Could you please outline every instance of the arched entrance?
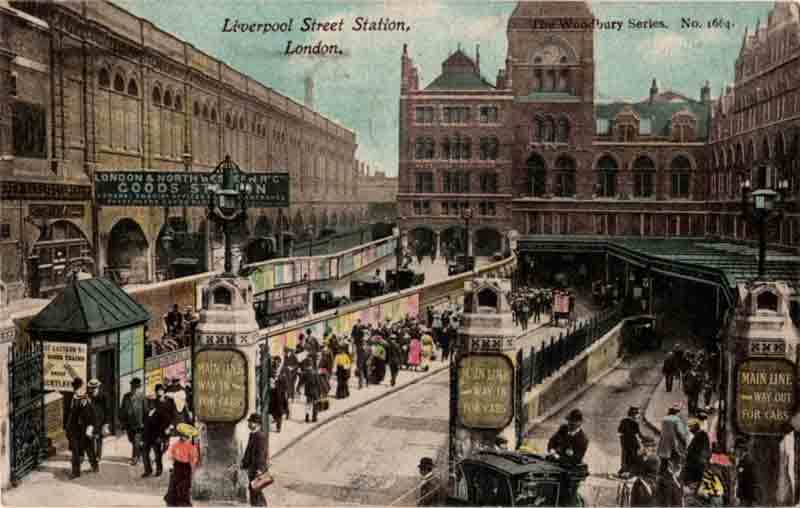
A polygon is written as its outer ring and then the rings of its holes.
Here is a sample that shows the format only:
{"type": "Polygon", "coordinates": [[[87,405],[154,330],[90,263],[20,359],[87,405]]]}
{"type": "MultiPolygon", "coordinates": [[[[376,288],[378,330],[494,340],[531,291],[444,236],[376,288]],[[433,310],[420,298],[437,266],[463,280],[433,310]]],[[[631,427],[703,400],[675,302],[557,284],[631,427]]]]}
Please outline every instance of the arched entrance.
{"type": "Polygon", "coordinates": [[[473,253],[477,256],[491,256],[498,252],[502,251],[502,235],[496,230],[492,228],[484,228],[478,230],[474,233],[473,246],[473,253]]]}
{"type": "Polygon", "coordinates": [[[42,226],[38,240],[33,244],[32,256],[29,273],[29,288],[40,297],[45,298],[51,297],[65,286],[69,275],[75,269],[90,273],[94,273],[94,264],[91,245],[81,230],[71,222],[64,220],[58,220],[49,225],[42,226]]]}
{"type": "Polygon", "coordinates": [[[269,236],[273,233],[273,228],[271,220],[267,216],[263,216],[258,217],[255,227],[255,236],[259,237],[262,236],[269,236]]]}
{"type": "Polygon", "coordinates": [[[417,227],[417,228],[410,230],[408,234],[409,244],[411,248],[412,255],[419,256],[428,256],[432,255],[436,247],[435,242],[435,234],[431,229],[424,227],[417,227]]]}
{"type": "Polygon", "coordinates": [[[465,229],[464,226],[451,226],[441,232],[441,243],[442,255],[448,258],[454,257],[457,255],[466,255],[465,229]]]}
{"type": "Polygon", "coordinates": [[[129,218],[123,218],[115,224],[109,233],[107,256],[107,272],[111,272],[112,277],[123,283],[144,283],[148,281],[148,271],[149,267],[148,252],[149,245],[145,235],[138,223],[129,218]]]}

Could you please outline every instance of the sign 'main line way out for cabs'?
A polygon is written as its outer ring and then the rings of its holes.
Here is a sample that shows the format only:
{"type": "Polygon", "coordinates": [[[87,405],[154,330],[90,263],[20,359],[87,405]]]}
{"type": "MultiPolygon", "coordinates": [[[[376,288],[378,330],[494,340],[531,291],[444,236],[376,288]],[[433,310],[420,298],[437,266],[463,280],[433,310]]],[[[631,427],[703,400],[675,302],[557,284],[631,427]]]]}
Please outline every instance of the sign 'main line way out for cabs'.
{"type": "Polygon", "coordinates": [[[501,429],[507,426],[513,418],[514,413],[513,396],[513,366],[510,359],[502,355],[485,355],[481,354],[463,357],[460,361],[458,367],[458,414],[460,424],[467,428],[480,429],[501,429]]]}
{"type": "Polygon", "coordinates": [[[786,359],[749,359],[738,365],[736,373],[736,421],[740,432],[755,435],[782,435],[791,430],[790,421],[794,413],[797,399],[796,390],[796,374],[794,364],[786,359]]]}
{"type": "MultiPolygon", "coordinates": [[[[110,206],[190,206],[205,207],[209,205],[210,195],[207,188],[209,184],[222,185],[222,174],[218,173],[144,171],[103,171],[95,173],[95,189],[96,201],[99,205],[110,206]]],[[[240,183],[250,183],[253,189],[246,195],[248,207],[289,207],[289,173],[249,173],[239,172],[237,176],[240,183]]]]}

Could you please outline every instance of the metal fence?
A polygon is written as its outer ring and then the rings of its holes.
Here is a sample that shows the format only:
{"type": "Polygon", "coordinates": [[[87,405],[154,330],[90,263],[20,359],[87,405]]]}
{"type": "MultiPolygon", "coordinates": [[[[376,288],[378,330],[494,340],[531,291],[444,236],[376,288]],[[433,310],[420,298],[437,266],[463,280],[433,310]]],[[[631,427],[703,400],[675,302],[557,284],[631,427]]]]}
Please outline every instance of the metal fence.
{"type": "Polygon", "coordinates": [[[543,343],[537,351],[535,346],[531,347],[527,355],[523,349],[517,350],[517,361],[518,389],[529,392],[533,386],[540,384],[610,331],[624,316],[622,306],[603,311],[590,319],[579,322],[565,333],[561,332],[558,337],[551,336],[550,340],[543,343]]]}

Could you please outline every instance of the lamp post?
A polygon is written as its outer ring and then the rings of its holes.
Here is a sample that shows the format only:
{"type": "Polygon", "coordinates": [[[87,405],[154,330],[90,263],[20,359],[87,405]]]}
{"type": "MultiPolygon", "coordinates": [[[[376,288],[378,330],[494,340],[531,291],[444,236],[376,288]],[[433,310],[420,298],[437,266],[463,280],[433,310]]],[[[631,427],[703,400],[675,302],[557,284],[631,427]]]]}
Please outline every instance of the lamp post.
{"type": "Polygon", "coordinates": [[[785,177],[776,182],[777,192],[768,186],[767,178],[768,166],[761,166],[759,170],[760,176],[759,180],[763,187],[751,192],[752,184],[749,178],[741,182],[741,205],[743,218],[755,226],[758,230],[758,278],[763,279],[765,272],[766,248],[767,243],[766,236],[766,231],[769,221],[782,218],[782,210],[775,208],[782,200],[785,194],[789,189],[789,181],[785,177]]]}
{"type": "Polygon", "coordinates": [[[399,287],[399,284],[397,282],[399,279],[399,273],[401,269],[403,261],[403,252],[401,223],[406,219],[402,216],[398,216],[397,219],[397,231],[396,250],[395,255],[396,259],[395,278],[395,288],[399,287]]]}
{"type": "Polygon", "coordinates": [[[224,276],[233,277],[232,249],[230,225],[245,218],[247,205],[245,196],[253,190],[251,184],[239,181],[241,171],[237,164],[232,161],[229,155],[226,155],[224,160],[216,167],[212,175],[222,173],[222,185],[216,184],[210,184],[207,189],[211,195],[210,204],[210,218],[223,224],[225,240],[224,276]]]}
{"type": "Polygon", "coordinates": [[[461,215],[462,218],[465,222],[465,243],[464,241],[465,249],[465,255],[468,259],[470,255],[470,225],[470,221],[473,217],[474,211],[471,207],[462,208],[461,215]]]}
{"type": "Polygon", "coordinates": [[[175,232],[171,227],[168,220],[169,212],[169,207],[165,207],[165,228],[161,235],[160,241],[163,248],[166,259],[166,275],[165,279],[171,279],[170,251],[175,239],[175,232]]]}

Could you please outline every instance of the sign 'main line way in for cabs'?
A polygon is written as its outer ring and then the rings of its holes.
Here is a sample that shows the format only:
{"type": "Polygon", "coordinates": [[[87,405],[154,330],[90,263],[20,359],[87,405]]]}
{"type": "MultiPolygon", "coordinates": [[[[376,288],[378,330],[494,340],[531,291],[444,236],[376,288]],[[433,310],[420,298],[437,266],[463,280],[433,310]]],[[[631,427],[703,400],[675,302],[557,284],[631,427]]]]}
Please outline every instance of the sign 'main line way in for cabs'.
{"type": "MultiPolygon", "coordinates": [[[[188,206],[207,207],[211,198],[208,191],[208,184],[222,185],[222,174],[217,173],[145,171],[104,171],[95,173],[95,192],[97,204],[107,206],[188,206]]],[[[289,207],[289,173],[252,173],[238,172],[237,176],[239,183],[250,183],[252,188],[246,195],[248,207],[289,207]]]]}

